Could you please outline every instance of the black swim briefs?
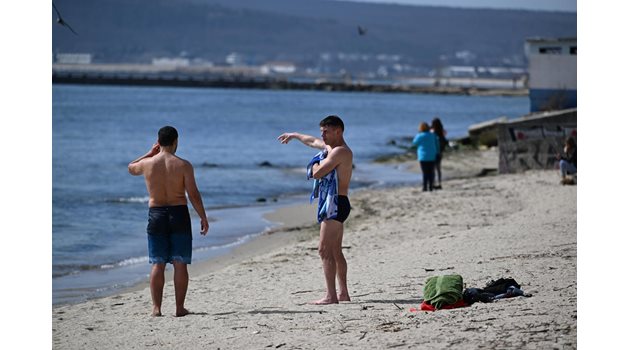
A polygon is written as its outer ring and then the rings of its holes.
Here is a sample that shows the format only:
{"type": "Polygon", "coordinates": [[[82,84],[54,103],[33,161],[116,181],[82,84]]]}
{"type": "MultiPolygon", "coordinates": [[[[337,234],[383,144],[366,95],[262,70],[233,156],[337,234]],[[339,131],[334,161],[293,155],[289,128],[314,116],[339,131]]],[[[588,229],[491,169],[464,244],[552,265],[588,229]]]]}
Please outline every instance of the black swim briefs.
{"type": "Polygon", "coordinates": [[[337,198],[337,217],[333,219],[338,221],[342,223],[347,219],[350,213],[351,209],[350,203],[348,197],[344,195],[338,195],[337,198]]]}

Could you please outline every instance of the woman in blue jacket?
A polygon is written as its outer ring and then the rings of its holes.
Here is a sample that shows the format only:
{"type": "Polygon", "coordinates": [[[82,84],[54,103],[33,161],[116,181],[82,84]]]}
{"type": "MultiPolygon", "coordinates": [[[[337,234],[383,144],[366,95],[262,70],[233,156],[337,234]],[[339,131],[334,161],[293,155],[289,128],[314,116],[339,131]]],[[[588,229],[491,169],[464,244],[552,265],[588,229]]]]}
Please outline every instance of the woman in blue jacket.
{"type": "Polygon", "coordinates": [[[412,142],[417,148],[417,155],[422,173],[423,181],[423,191],[433,191],[434,187],[434,173],[435,163],[439,145],[439,141],[435,134],[430,132],[429,126],[426,122],[422,122],[419,127],[419,133],[414,138],[412,142]]]}

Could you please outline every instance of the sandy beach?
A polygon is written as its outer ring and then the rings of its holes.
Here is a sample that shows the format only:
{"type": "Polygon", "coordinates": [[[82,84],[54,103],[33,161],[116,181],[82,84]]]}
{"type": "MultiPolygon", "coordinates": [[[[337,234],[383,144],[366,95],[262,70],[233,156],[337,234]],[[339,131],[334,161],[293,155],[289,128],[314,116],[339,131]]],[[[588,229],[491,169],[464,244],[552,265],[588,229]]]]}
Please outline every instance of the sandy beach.
{"type": "MultiPolygon", "coordinates": [[[[306,205],[283,209],[271,215],[274,220],[284,222],[285,226],[236,249],[228,256],[192,266],[186,305],[193,314],[180,318],[174,317],[174,292],[170,276],[165,288],[162,317],[151,317],[151,299],[147,285],[110,297],[55,307],[52,311],[52,344],[54,349],[235,349],[428,348],[495,348],[544,349],[577,347],[577,186],[561,186],[556,171],[535,171],[511,175],[474,176],[489,165],[497,168],[491,152],[482,157],[463,167],[468,172],[455,177],[456,169],[444,165],[444,170],[452,179],[443,183],[443,190],[424,194],[418,186],[362,190],[351,194],[352,212],[346,224],[343,245],[349,268],[348,280],[352,301],[330,306],[314,306],[307,303],[324,295],[324,281],[317,249],[319,229],[314,220],[314,208],[306,205]],[[457,309],[432,312],[409,312],[420,304],[424,282],[430,276],[453,273],[462,275],[467,287],[482,287],[492,279],[513,277],[532,298],[518,297],[457,309]]],[[[408,162],[409,168],[417,170],[416,162],[408,162]]]]}

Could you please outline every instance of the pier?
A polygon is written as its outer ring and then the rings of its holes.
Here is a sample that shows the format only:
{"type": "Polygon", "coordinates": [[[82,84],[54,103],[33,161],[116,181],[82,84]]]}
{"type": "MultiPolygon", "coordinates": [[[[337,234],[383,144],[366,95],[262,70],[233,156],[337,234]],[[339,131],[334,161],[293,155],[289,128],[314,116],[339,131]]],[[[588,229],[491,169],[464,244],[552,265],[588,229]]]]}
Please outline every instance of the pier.
{"type": "Polygon", "coordinates": [[[354,79],[343,77],[303,77],[266,75],[258,74],[254,68],[210,67],[199,68],[193,67],[179,68],[175,67],[167,68],[148,65],[53,65],[52,76],[52,84],[112,85],[127,86],[156,86],[179,87],[214,88],[266,89],[279,90],[301,90],[402,93],[479,95],[527,96],[528,90],[510,79],[482,79],[478,78],[454,79],[418,78],[406,80],[400,79],[390,81],[354,79]]]}

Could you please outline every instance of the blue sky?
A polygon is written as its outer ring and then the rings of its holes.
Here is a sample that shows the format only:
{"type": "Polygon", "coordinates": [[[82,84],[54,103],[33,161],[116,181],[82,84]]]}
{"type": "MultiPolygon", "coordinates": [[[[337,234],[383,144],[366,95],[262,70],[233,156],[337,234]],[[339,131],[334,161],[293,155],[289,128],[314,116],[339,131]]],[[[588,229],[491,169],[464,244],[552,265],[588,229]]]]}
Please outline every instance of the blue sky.
{"type": "Polygon", "coordinates": [[[473,8],[519,9],[534,10],[556,11],[577,12],[577,0],[349,0],[352,1],[390,3],[417,5],[442,6],[473,8]]]}

